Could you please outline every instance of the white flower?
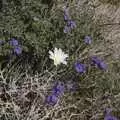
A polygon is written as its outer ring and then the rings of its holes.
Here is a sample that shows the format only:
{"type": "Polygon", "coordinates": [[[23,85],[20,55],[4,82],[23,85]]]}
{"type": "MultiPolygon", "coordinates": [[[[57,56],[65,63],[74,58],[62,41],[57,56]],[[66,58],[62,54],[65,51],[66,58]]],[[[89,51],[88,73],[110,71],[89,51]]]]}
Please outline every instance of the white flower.
{"type": "Polygon", "coordinates": [[[58,49],[59,48],[55,48],[54,51],[55,52],[49,51],[50,56],[49,54],[49,58],[53,60],[54,61],[54,65],[56,65],[56,66],[61,63],[65,64],[66,65],[67,64],[66,59],[68,56],[68,55],[63,52],[60,48],[58,49]]]}

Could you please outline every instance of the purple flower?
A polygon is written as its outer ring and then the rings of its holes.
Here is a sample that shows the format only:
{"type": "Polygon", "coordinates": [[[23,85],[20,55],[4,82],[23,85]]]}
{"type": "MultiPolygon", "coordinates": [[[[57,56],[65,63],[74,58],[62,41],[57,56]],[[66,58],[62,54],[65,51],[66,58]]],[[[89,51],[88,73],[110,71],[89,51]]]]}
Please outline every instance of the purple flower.
{"type": "Polygon", "coordinates": [[[101,60],[95,56],[93,57],[92,58],[92,63],[98,67],[99,68],[103,70],[106,70],[107,69],[107,65],[104,63],[105,62],[101,60]]]}
{"type": "Polygon", "coordinates": [[[69,13],[68,10],[67,6],[64,10],[64,20],[67,21],[70,19],[69,13]]]}
{"type": "Polygon", "coordinates": [[[105,120],[119,120],[115,117],[110,115],[106,115],[104,119],[105,120]]]}
{"type": "Polygon", "coordinates": [[[91,44],[92,40],[93,39],[89,36],[85,36],[84,41],[86,44],[91,44]]]}
{"type": "Polygon", "coordinates": [[[111,113],[111,109],[107,108],[106,110],[106,114],[104,120],[118,120],[118,119],[110,114],[111,113]]]}
{"type": "Polygon", "coordinates": [[[58,96],[64,92],[64,87],[63,83],[59,82],[58,83],[57,82],[53,88],[52,93],[56,95],[57,96],[58,96]]]}
{"type": "Polygon", "coordinates": [[[10,45],[16,47],[14,46],[18,46],[18,41],[16,39],[12,38],[10,42],[10,45]]]}
{"type": "Polygon", "coordinates": [[[17,53],[15,54],[20,55],[22,52],[22,48],[19,46],[18,46],[14,48],[14,53],[17,53]]]}
{"type": "Polygon", "coordinates": [[[69,33],[72,29],[76,28],[76,23],[72,20],[71,19],[69,15],[68,8],[69,7],[65,7],[64,12],[64,19],[66,22],[66,26],[64,28],[64,33],[69,33]]]}
{"type": "Polygon", "coordinates": [[[74,21],[70,20],[67,22],[68,27],[70,27],[72,29],[76,28],[76,23],[74,21]]]}
{"type": "Polygon", "coordinates": [[[69,33],[71,30],[72,29],[76,28],[76,23],[74,21],[70,20],[66,23],[68,24],[64,27],[64,33],[69,33]]]}
{"type": "Polygon", "coordinates": [[[51,105],[55,105],[57,103],[58,99],[59,98],[55,95],[53,94],[49,96],[47,96],[46,101],[47,103],[51,105]]]}
{"type": "Polygon", "coordinates": [[[95,56],[94,56],[90,59],[92,59],[92,64],[98,65],[101,61],[100,59],[99,59],[95,56]]]}
{"type": "Polygon", "coordinates": [[[76,62],[75,64],[75,68],[78,73],[85,73],[86,72],[86,68],[85,64],[83,64],[76,62]]]}
{"type": "Polygon", "coordinates": [[[98,65],[99,68],[105,70],[107,69],[107,65],[103,62],[105,61],[101,61],[98,65]]]}
{"type": "Polygon", "coordinates": [[[64,33],[69,33],[70,31],[70,27],[66,26],[64,28],[64,33]]]}

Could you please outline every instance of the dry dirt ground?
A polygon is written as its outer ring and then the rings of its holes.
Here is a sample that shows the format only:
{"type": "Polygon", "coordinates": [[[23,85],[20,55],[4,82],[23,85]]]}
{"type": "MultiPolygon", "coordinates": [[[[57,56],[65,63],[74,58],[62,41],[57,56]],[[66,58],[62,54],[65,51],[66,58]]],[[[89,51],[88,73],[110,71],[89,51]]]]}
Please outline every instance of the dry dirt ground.
{"type": "MultiPolygon", "coordinates": [[[[101,45],[106,46],[104,49],[105,49],[107,53],[108,49],[110,51],[113,58],[114,59],[119,59],[120,57],[120,0],[94,0],[93,5],[94,3],[95,9],[95,17],[94,17],[97,22],[101,25],[101,32],[103,36],[105,39],[105,41],[103,42],[101,42],[101,45]]],[[[102,47],[101,48],[102,50],[102,47]]]]}

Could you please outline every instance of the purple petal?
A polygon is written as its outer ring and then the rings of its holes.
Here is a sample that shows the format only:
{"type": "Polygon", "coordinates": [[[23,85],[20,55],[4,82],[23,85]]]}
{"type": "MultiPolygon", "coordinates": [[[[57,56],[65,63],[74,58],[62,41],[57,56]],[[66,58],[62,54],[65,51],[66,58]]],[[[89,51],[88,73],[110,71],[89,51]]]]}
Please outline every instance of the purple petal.
{"type": "Polygon", "coordinates": [[[89,36],[85,36],[84,40],[86,44],[91,44],[92,42],[92,38],[89,36]]]}
{"type": "Polygon", "coordinates": [[[10,45],[13,46],[17,46],[18,45],[18,41],[16,39],[12,38],[10,42],[10,45]]]}
{"type": "Polygon", "coordinates": [[[106,70],[107,69],[107,65],[104,63],[105,62],[101,60],[95,56],[93,57],[92,58],[92,64],[96,65],[97,67],[103,70],[106,70]]]}
{"type": "Polygon", "coordinates": [[[104,120],[119,120],[115,117],[110,115],[106,115],[108,116],[105,116],[104,120]]]}
{"type": "Polygon", "coordinates": [[[102,60],[98,65],[99,68],[105,70],[107,69],[107,66],[102,60]]]}
{"type": "Polygon", "coordinates": [[[106,111],[106,115],[109,115],[112,111],[112,109],[110,108],[106,108],[105,113],[106,111]]]}
{"type": "Polygon", "coordinates": [[[94,56],[90,59],[92,59],[92,63],[96,65],[98,65],[100,63],[100,59],[99,59],[95,56],[94,56]]]}
{"type": "Polygon", "coordinates": [[[14,48],[14,53],[17,53],[15,54],[20,55],[22,52],[22,48],[19,46],[18,46],[14,48]]]}
{"type": "Polygon", "coordinates": [[[72,29],[76,28],[76,23],[74,21],[70,20],[67,22],[67,25],[72,29]]]}
{"type": "Polygon", "coordinates": [[[64,20],[67,21],[69,19],[67,15],[64,14],[64,20]]]}
{"type": "Polygon", "coordinates": [[[55,105],[57,103],[58,99],[58,97],[53,94],[49,96],[47,96],[46,101],[47,103],[51,105],[55,105]]]}
{"type": "Polygon", "coordinates": [[[58,96],[64,92],[64,84],[59,82],[58,83],[57,82],[55,86],[54,86],[52,91],[53,93],[54,94],[58,96]]]}
{"type": "Polygon", "coordinates": [[[79,63],[75,63],[75,68],[78,73],[85,73],[86,71],[86,66],[83,64],[79,63]]]}
{"type": "Polygon", "coordinates": [[[69,33],[70,32],[70,28],[67,26],[65,26],[64,29],[64,33],[69,33]]]}
{"type": "Polygon", "coordinates": [[[68,8],[65,8],[64,11],[64,20],[67,21],[70,19],[69,15],[68,8]]]}
{"type": "Polygon", "coordinates": [[[104,120],[118,120],[118,119],[110,114],[112,110],[113,109],[107,108],[106,109],[106,114],[104,120]]]}

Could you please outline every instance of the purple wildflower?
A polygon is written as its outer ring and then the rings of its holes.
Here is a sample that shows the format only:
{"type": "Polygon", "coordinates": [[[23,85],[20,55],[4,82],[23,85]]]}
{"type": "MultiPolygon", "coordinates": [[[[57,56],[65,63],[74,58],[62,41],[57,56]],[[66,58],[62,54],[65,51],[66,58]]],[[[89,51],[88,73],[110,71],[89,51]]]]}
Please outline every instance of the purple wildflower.
{"type": "Polygon", "coordinates": [[[115,117],[110,115],[106,115],[104,119],[105,120],[119,120],[115,117]]]}
{"type": "Polygon", "coordinates": [[[64,28],[64,33],[69,33],[72,29],[76,28],[76,23],[72,20],[71,19],[69,14],[68,7],[65,7],[64,12],[64,19],[66,22],[66,26],[64,28]]]}
{"type": "Polygon", "coordinates": [[[64,33],[69,33],[71,30],[72,29],[76,28],[76,23],[74,21],[70,20],[66,23],[68,24],[64,27],[64,33]]]}
{"type": "Polygon", "coordinates": [[[100,58],[99,60],[96,56],[93,56],[92,59],[92,64],[98,65],[101,61],[100,62],[100,58]]]}
{"type": "Polygon", "coordinates": [[[70,31],[70,27],[66,26],[64,28],[64,33],[69,33],[70,31]]]}
{"type": "Polygon", "coordinates": [[[46,101],[47,103],[51,105],[55,105],[57,103],[58,99],[59,98],[55,95],[53,94],[49,96],[47,96],[46,101]]]}
{"type": "Polygon", "coordinates": [[[106,114],[104,120],[118,120],[118,119],[110,114],[111,113],[111,109],[106,109],[106,114]]]}
{"type": "Polygon", "coordinates": [[[93,57],[92,58],[92,63],[98,67],[99,68],[103,70],[106,70],[107,69],[107,65],[104,63],[105,62],[101,60],[95,56],[93,57]]]}
{"type": "Polygon", "coordinates": [[[10,45],[16,47],[14,46],[18,46],[18,41],[16,39],[12,38],[10,42],[10,45]]]}
{"type": "Polygon", "coordinates": [[[70,20],[67,22],[67,23],[70,28],[72,29],[76,28],[76,23],[74,21],[70,20]]]}
{"type": "Polygon", "coordinates": [[[85,64],[83,64],[76,62],[75,64],[75,68],[78,73],[85,73],[86,72],[86,68],[85,64]]]}
{"type": "Polygon", "coordinates": [[[107,69],[107,65],[102,61],[101,61],[98,66],[100,69],[106,70],[107,69]]]}
{"type": "Polygon", "coordinates": [[[86,44],[91,44],[92,40],[93,39],[89,36],[85,36],[84,41],[86,44]]]}
{"type": "Polygon", "coordinates": [[[22,48],[19,46],[18,46],[14,48],[14,53],[17,53],[15,54],[20,55],[22,52],[22,48]]]}
{"type": "Polygon", "coordinates": [[[55,105],[57,103],[58,99],[58,98],[64,91],[64,84],[60,82],[57,82],[53,88],[52,91],[51,95],[47,97],[46,102],[51,105],[55,105]]]}
{"type": "Polygon", "coordinates": [[[52,91],[54,95],[55,94],[57,96],[58,96],[64,92],[64,87],[63,83],[57,82],[59,83],[54,84],[56,85],[54,86],[52,91]]]}
{"type": "Polygon", "coordinates": [[[67,6],[64,10],[64,20],[67,21],[70,19],[69,13],[68,10],[67,6]]]}

